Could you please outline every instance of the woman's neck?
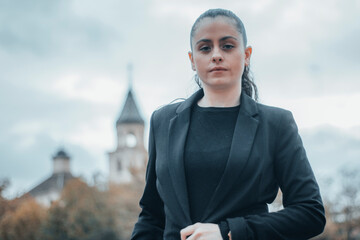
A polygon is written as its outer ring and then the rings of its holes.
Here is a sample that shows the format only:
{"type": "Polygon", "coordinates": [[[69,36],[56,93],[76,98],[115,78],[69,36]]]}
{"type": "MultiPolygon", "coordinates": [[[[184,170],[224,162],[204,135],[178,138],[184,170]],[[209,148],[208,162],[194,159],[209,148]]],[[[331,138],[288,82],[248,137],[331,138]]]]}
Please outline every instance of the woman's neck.
{"type": "Polygon", "coordinates": [[[203,89],[204,91],[204,96],[198,101],[198,105],[201,107],[231,107],[240,105],[241,86],[239,87],[227,89],[215,89],[215,90],[204,87],[203,89]]]}

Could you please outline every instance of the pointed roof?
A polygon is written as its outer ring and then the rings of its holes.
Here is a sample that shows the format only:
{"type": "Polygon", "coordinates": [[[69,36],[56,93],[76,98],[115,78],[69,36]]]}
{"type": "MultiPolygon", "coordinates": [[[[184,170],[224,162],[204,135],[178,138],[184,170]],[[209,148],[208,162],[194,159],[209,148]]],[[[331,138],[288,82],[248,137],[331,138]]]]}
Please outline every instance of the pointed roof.
{"type": "MultiPolygon", "coordinates": [[[[52,174],[52,175],[42,182],[30,190],[28,193],[34,197],[36,197],[45,194],[50,194],[53,192],[61,192],[61,191],[68,181],[75,178],[70,172],[65,171],[63,172],[56,172],[52,174]]],[[[53,156],[53,160],[60,158],[61,159],[66,159],[70,160],[70,155],[65,151],[63,147],[61,147],[53,156]]]]}
{"type": "Polygon", "coordinates": [[[60,193],[68,181],[74,179],[75,177],[70,173],[55,173],[51,175],[51,176],[29,191],[28,193],[34,197],[44,194],[48,194],[55,191],[60,193]]]}
{"type": "Polygon", "coordinates": [[[138,108],[132,92],[132,88],[130,87],[125,101],[124,106],[121,113],[119,118],[116,123],[116,125],[122,124],[125,123],[133,123],[144,124],[144,121],[142,117],[138,108]]]}

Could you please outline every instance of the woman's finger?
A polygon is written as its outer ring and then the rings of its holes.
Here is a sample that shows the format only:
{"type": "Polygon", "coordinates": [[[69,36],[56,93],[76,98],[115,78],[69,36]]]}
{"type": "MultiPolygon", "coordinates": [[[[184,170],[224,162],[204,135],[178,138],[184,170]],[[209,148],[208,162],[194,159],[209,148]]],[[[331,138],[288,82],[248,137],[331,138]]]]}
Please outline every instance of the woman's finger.
{"type": "Polygon", "coordinates": [[[196,224],[192,224],[194,225],[190,225],[184,228],[180,231],[181,239],[182,240],[186,240],[186,237],[192,234],[193,234],[193,233],[196,229],[196,224]]]}

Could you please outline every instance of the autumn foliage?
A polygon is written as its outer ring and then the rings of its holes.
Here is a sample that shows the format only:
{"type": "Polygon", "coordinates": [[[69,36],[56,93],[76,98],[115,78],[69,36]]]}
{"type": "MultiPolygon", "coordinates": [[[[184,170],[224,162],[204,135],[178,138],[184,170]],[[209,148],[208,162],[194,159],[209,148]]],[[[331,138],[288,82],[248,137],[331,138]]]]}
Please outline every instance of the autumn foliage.
{"type": "Polygon", "coordinates": [[[8,209],[1,218],[0,227],[0,234],[1,240],[34,240],[39,239],[40,227],[45,217],[46,213],[45,209],[35,202],[35,200],[31,198],[28,198],[20,200],[18,199],[8,202],[8,209]]]}
{"type": "MultiPolygon", "coordinates": [[[[121,196],[123,191],[100,191],[97,187],[91,186],[78,179],[69,182],[65,187],[59,200],[52,203],[51,208],[46,208],[38,204],[33,198],[26,196],[12,200],[6,200],[0,196],[0,240],[96,240],[100,239],[107,240],[113,240],[128,239],[129,235],[129,231],[127,227],[122,227],[121,224],[128,223],[128,214],[124,214],[122,203],[121,196]],[[122,232],[122,229],[127,229],[127,231],[122,232]],[[120,219],[124,217],[127,219],[120,219]]],[[[125,202],[128,204],[137,202],[138,198],[130,201],[128,195],[125,202]]],[[[132,214],[134,219],[130,222],[134,222],[138,212],[132,214]]]]}
{"type": "Polygon", "coordinates": [[[46,214],[46,210],[38,204],[36,203],[34,199],[25,196],[21,198],[16,198],[12,200],[8,200],[2,197],[2,192],[9,183],[5,180],[1,180],[0,183],[0,239],[3,240],[34,240],[38,239],[40,231],[40,227],[46,214]]]}
{"type": "Polygon", "coordinates": [[[100,239],[114,240],[119,238],[120,233],[117,229],[116,222],[116,211],[114,211],[109,203],[109,196],[107,191],[101,192],[95,187],[89,186],[78,178],[68,183],[64,189],[60,199],[52,205],[48,211],[48,215],[41,229],[42,234],[41,239],[48,240],[56,240],[77,239],[81,240],[100,239]]]}

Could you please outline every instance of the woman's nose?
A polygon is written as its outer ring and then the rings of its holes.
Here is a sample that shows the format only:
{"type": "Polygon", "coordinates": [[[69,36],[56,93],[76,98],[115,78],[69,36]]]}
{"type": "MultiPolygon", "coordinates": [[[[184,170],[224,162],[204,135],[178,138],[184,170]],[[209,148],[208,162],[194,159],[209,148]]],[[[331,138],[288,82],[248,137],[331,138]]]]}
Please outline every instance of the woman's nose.
{"type": "Polygon", "coordinates": [[[220,49],[215,48],[213,52],[212,58],[212,62],[220,62],[224,59],[223,58],[219,50],[220,49]]]}

